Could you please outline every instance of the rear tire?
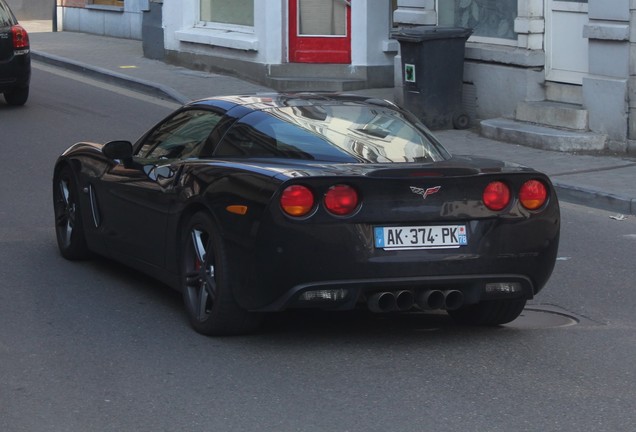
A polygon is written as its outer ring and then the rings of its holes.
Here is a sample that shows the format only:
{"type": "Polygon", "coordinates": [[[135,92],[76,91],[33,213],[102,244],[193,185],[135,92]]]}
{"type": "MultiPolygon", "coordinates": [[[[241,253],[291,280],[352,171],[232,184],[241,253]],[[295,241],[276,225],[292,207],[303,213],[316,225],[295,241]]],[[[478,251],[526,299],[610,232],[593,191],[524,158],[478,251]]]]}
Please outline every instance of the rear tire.
{"type": "Polygon", "coordinates": [[[233,289],[241,283],[240,273],[232,271],[225,244],[210,215],[204,211],[193,215],[185,225],[182,234],[180,264],[183,296],[186,310],[192,327],[198,332],[205,335],[232,335],[249,333],[255,330],[260,323],[260,316],[241,308],[234,299],[233,289]]]}
{"type": "Polygon", "coordinates": [[[4,97],[8,105],[19,106],[23,105],[27,102],[29,94],[29,86],[25,87],[18,87],[4,93],[4,97]]]}
{"type": "Polygon", "coordinates": [[[469,305],[456,310],[450,310],[446,312],[458,323],[467,325],[486,326],[494,326],[508,323],[514,320],[520,315],[524,308],[526,303],[526,299],[517,299],[513,300],[500,300],[486,301],[473,305],[469,305]]]}
{"type": "Polygon", "coordinates": [[[53,185],[53,194],[56,236],[58,247],[62,256],[69,260],[83,260],[90,257],[90,253],[86,243],[85,234],[83,224],[77,183],[73,172],[70,167],[66,166],[58,171],[54,178],[53,185]]]}

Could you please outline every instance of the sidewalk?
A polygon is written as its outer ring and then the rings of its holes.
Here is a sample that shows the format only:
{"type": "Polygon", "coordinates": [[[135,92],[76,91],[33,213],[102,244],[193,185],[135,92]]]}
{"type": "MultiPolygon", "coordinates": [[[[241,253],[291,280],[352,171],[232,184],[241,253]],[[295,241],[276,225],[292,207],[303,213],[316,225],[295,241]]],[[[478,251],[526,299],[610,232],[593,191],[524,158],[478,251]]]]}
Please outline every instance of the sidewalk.
{"type": "MultiPolygon", "coordinates": [[[[266,87],[228,76],[195,71],[144,58],[141,41],[121,39],[71,32],[50,32],[50,27],[37,23],[22,22],[30,33],[33,60],[50,64],[80,72],[182,103],[195,99],[211,96],[269,91],[266,87]]],[[[452,153],[473,155],[501,159],[526,165],[544,172],[550,176],[557,189],[560,200],[603,209],[622,214],[636,215],[636,158],[625,156],[582,155],[541,150],[509,143],[504,143],[481,137],[476,130],[451,130],[435,131],[436,135],[452,153]]],[[[365,90],[357,93],[388,99],[393,99],[393,88],[365,90]]]]}

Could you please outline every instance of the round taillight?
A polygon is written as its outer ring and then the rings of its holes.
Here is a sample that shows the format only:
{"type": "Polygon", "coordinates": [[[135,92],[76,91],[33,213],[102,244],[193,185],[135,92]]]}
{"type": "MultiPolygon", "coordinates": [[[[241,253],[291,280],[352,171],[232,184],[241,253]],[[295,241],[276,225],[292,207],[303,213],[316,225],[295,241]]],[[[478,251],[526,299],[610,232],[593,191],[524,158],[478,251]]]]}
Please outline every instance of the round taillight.
{"type": "Polygon", "coordinates": [[[483,193],[482,199],[487,208],[494,211],[499,211],[507,207],[510,202],[510,198],[511,196],[509,187],[504,183],[500,181],[495,181],[488,184],[483,193]]]}
{"type": "Polygon", "coordinates": [[[519,194],[519,200],[525,209],[534,210],[538,209],[544,205],[547,199],[547,190],[545,184],[538,180],[529,180],[522,185],[519,194]]]}
{"type": "Polygon", "coordinates": [[[358,195],[355,189],[350,186],[340,184],[342,185],[335,185],[329,188],[324,198],[324,204],[327,210],[334,215],[343,216],[350,214],[358,207],[358,195]]]}
{"type": "Polygon", "coordinates": [[[280,199],[280,203],[281,207],[285,213],[291,216],[298,217],[305,216],[311,211],[314,206],[314,195],[310,189],[301,185],[291,185],[284,189],[280,199]]]}

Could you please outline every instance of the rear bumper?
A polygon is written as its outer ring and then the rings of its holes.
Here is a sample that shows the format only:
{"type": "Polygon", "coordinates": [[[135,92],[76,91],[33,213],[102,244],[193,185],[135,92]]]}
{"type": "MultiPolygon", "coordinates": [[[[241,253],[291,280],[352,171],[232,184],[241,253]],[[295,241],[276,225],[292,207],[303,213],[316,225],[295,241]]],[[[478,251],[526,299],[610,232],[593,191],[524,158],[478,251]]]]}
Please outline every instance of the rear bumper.
{"type": "Polygon", "coordinates": [[[250,259],[241,260],[248,266],[249,281],[241,292],[235,292],[239,305],[250,310],[275,311],[293,307],[305,307],[350,309],[370,294],[382,291],[410,290],[414,296],[424,290],[458,290],[462,292],[465,304],[474,304],[493,296],[485,290],[487,284],[499,282],[518,283],[520,288],[507,297],[533,298],[543,287],[553,271],[558,249],[559,231],[558,219],[510,222],[493,219],[465,223],[469,232],[469,246],[451,249],[388,251],[374,247],[373,225],[349,225],[313,226],[309,229],[295,229],[292,236],[283,236],[282,231],[265,236],[250,259]],[[300,297],[305,291],[342,289],[347,293],[342,301],[327,303],[301,301],[300,297]]]}
{"type": "Polygon", "coordinates": [[[4,92],[16,88],[21,88],[28,87],[30,83],[31,73],[31,60],[30,55],[28,52],[27,54],[15,55],[7,61],[0,61],[0,92],[4,92]]]}
{"type": "Polygon", "coordinates": [[[272,303],[256,310],[262,312],[273,312],[291,308],[312,308],[336,310],[350,310],[367,301],[373,294],[386,291],[396,293],[407,291],[416,299],[426,292],[437,291],[445,292],[458,291],[462,293],[462,303],[467,305],[489,300],[502,299],[531,299],[534,295],[534,288],[531,280],[521,275],[505,274],[500,275],[476,274],[474,275],[423,277],[414,277],[371,279],[339,280],[303,283],[292,288],[281,297],[272,303]],[[303,293],[326,292],[337,293],[339,298],[326,300],[312,296],[304,298],[303,293]],[[515,284],[516,290],[509,292],[497,292],[487,289],[495,284],[515,284]]]}

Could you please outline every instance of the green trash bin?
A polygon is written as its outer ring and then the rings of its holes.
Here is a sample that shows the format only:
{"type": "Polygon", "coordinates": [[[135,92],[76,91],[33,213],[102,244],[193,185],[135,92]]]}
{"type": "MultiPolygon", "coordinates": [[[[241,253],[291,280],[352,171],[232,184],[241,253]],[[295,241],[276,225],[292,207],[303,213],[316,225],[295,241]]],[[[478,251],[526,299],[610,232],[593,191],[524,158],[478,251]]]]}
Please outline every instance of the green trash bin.
{"type": "Polygon", "coordinates": [[[427,126],[432,129],[446,129],[451,128],[464,129],[470,127],[470,118],[462,108],[462,98],[464,55],[466,41],[472,33],[472,29],[434,26],[420,26],[398,29],[392,36],[400,42],[403,86],[403,106],[414,114],[427,126]]]}

